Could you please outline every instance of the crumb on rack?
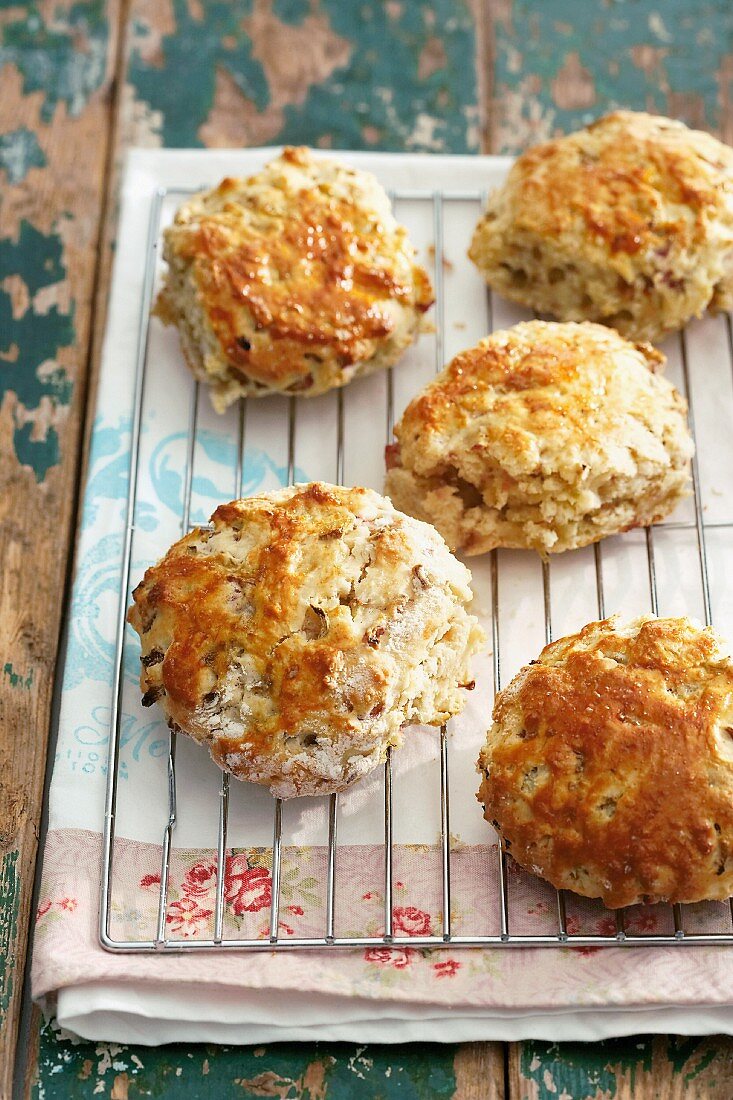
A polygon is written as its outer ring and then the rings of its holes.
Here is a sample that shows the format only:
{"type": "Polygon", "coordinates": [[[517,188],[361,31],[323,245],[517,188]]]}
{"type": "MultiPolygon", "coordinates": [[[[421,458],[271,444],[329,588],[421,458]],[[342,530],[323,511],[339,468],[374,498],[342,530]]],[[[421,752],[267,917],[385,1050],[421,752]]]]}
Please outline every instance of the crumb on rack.
{"type": "MultiPolygon", "coordinates": [[[[454,270],[454,264],[446,257],[445,252],[443,252],[442,261],[443,270],[450,272],[454,270]]],[[[430,258],[434,263],[436,254],[436,249],[434,243],[428,246],[427,252],[430,258]]]]}

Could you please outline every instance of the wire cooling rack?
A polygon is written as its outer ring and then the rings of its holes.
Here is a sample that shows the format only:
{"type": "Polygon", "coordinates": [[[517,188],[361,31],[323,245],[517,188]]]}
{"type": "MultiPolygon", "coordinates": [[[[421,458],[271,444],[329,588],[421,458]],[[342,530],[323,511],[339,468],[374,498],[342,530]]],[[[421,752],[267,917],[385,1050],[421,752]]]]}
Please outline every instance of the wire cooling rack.
{"type": "MultiPolygon", "coordinates": [[[[133,538],[147,374],[156,367],[149,360],[150,318],[163,204],[173,198],[180,202],[195,189],[158,188],[151,202],[138,340],[127,513],[115,654],[101,890],[100,939],[106,949],[122,952],[236,950],[326,949],[378,947],[458,948],[542,946],[581,947],[733,944],[733,898],[724,906],[727,929],[697,932],[686,927],[686,906],[673,906],[668,934],[629,929],[624,911],[607,912],[604,933],[576,933],[568,919],[569,896],[563,891],[555,891],[556,928],[539,935],[515,929],[508,879],[514,865],[500,844],[495,845],[496,905],[491,932],[467,935],[453,930],[452,903],[455,857],[452,835],[449,785],[450,739],[446,726],[439,731],[440,840],[439,844],[441,933],[404,937],[395,927],[393,908],[395,894],[393,812],[395,783],[391,750],[383,768],[383,935],[337,935],[339,907],[339,795],[328,797],[325,873],[325,918],[320,936],[283,936],[280,932],[281,884],[283,861],[283,803],[274,799],[271,852],[266,853],[272,879],[268,932],[256,938],[232,938],[225,933],[225,867],[229,841],[230,777],[222,774],[219,795],[215,909],[212,938],[176,939],[167,934],[172,849],[178,814],[177,735],[170,732],[167,756],[168,811],[162,841],[156,932],[150,939],[124,940],[113,937],[111,922],[120,766],[125,618],[130,589],[133,538]]],[[[694,508],[689,518],[648,528],[644,532],[649,603],[653,613],[659,613],[658,562],[655,541],[657,528],[681,533],[695,549],[702,615],[707,625],[712,622],[711,593],[706,536],[712,528],[733,528],[733,521],[705,521],[698,456],[692,462],[694,508]]],[[[444,366],[446,321],[444,281],[444,212],[452,203],[475,204],[476,217],[486,196],[477,191],[398,191],[392,193],[393,201],[417,205],[430,218],[435,257],[434,284],[436,292],[434,354],[436,371],[444,366]]],[[[502,551],[490,554],[491,628],[494,691],[502,685],[502,551]]],[[[190,531],[194,457],[199,427],[199,385],[192,381],[180,532],[190,531]]],[[[282,398],[287,404],[287,481],[291,484],[296,477],[295,443],[302,398],[282,398]]],[[[587,619],[606,616],[603,543],[592,547],[595,576],[594,606],[587,608],[587,619]]],[[[245,458],[246,407],[241,402],[234,474],[235,496],[241,496],[245,458]]],[[[553,638],[553,601],[550,563],[541,563],[545,641],[553,638]]],[[[343,390],[337,393],[336,481],[344,482],[345,423],[343,390]]],[[[680,335],[681,385],[688,399],[690,429],[695,430],[686,335],[680,335]]],[[[385,441],[391,442],[394,417],[394,382],[391,369],[386,376],[385,441]]],[[[495,305],[489,292],[486,297],[487,331],[494,327],[495,305]]],[[[728,353],[733,364],[730,317],[725,319],[728,353]]],[[[373,446],[382,450],[381,431],[376,431],[373,446]]]]}

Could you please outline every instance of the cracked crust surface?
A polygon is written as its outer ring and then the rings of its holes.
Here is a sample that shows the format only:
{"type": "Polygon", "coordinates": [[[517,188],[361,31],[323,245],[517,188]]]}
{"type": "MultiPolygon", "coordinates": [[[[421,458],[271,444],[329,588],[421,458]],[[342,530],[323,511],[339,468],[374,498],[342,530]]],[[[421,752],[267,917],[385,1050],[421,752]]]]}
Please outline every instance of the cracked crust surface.
{"type": "Polygon", "coordinates": [[[498,547],[531,548],[543,554],[577,548],[632,527],[652,523],[667,515],[688,491],[690,458],[694,449],[686,424],[686,403],[670,382],[655,372],[665,363],[662,354],[648,345],[631,343],[602,325],[531,321],[497,332],[458,356],[411,402],[394,430],[398,443],[388,448],[385,490],[399,509],[434,524],[451,547],[473,555],[498,547]]]}
{"type": "Polygon", "coordinates": [[[472,686],[469,663],[484,637],[476,619],[465,610],[471,599],[470,574],[431,527],[402,515],[374,491],[309,483],[221,505],[212,516],[212,530],[197,529],[176,543],[136,588],[128,619],[141,639],[141,684],[144,706],[158,702],[170,722],[208,747],[215,762],[238,778],[264,784],[280,797],[337,792],[376,768],[390,746],[400,746],[406,723],[442,724],[463,708],[466,688],[472,686]]]}
{"type": "Polygon", "coordinates": [[[706,133],[691,130],[676,120],[619,110],[574,133],[530,148],[515,162],[504,185],[490,197],[468,253],[489,285],[505,297],[561,320],[600,320],[633,339],[655,341],[708,309],[729,309],[733,303],[733,150],[706,133]]]}
{"type": "Polygon", "coordinates": [[[685,619],[644,617],[624,626],[614,618],[588,624],[579,633],[554,641],[495,698],[494,721],[477,766],[483,777],[478,797],[516,862],[559,888],[566,888],[615,908],[646,901],[689,902],[726,899],[733,891],[733,665],[713,632],[685,619]]]}
{"type": "Polygon", "coordinates": [[[184,356],[196,377],[209,384],[213,405],[220,412],[240,396],[261,396],[272,393],[301,393],[310,397],[345,384],[359,375],[392,365],[419,334],[422,315],[434,301],[429,277],[416,261],[406,230],[395,221],[386,192],[372,175],[311,154],[306,148],[289,148],[250,179],[224,179],[219,186],[184,203],[164,235],[164,257],[169,265],[156,309],[161,319],[178,327],[184,356]]]}

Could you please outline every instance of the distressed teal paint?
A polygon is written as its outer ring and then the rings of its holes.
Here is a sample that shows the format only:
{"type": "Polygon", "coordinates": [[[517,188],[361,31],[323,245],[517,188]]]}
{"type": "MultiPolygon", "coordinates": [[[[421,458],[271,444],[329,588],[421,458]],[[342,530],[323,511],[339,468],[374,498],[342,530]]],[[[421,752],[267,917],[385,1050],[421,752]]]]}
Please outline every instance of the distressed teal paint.
{"type": "Polygon", "coordinates": [[[537,1100],[555,1100],[564,1093],[576,1100],[594,1100],[599,1094],[612,1100],[617,1094],[619,1073],[628,1079],[633,1094],[638,1075],[652,1073],[654,1048],[661,1046],[663,1055],[671,1065],[674,1073],[682,1076],[688,1084],[710,1066],[718,1055],[713,1039],[696,1037],[675,1037],[633,1036],[593,1043],[553,1043],[526,1041],[521,1045],[520,1067],[523,1078],[537,1085],[537,1100]]]}
{"type": "Polygon", "coordinates": [[[634,1087],[636,1073],[640,1070],[649,1072],[652,1062],[652,1037],[630,1037],[594,1043],[548,1043],[536,1041],[526,1041],[521,1046],[520,1066],[523,1079],[537,1083],[537,1100],[555,1100],[564,1092],[575,1100],[586,1100],[600,1094],[611,1099],[617,1095],[616,1066],[629,1071],[632,1091],[634,1087]]]}
{"type": "Polygon", "coordinates": [[[36,5],[17,6],[11,3],[2,5],[18,11],[18,15],[8,21],[0,31],[0,65],[15,64],[22,75],[25,94],[42,91],[44,96],[41,112],[42,121],[51,122],[57,102],[65,102],[71,115],[76,116],[81,112],[92,93],[101,86],[105,76],[108,40],[108,29],[105,0],[82,0],[66,9],[64,5],[51,5],[47,22],[36,5]]]}
{"type": "Polygon", "coordinates": [[[31,467],[38,482],[42,481],[50,468],[60,461],[59,441],[55,428],[50,425],[37,439],[33,421],[43,399],[50,401],[52,408],[70,403],[73,384],[61,367],[49,369],[48,364],[56,359],[60,349],[73,345],[75,336],[73,313],[61,313],[57,306],[37,308],[32,300],[38,291],[62,281],[66,275],[63,260],[63,244],[58,233],[44,234],[24,220],[17,240],[0,239],[0,277],[15,276],[25,285],[31,302],[21,316],[13,317],[10,293],[0,289],[0,401],[8,391],[15,395],[18,405],[13,443],[18,462],[31,467]],[[23,410],[30,415],[30,421],[19,415],[23,410]]]}
{"type": "Polygon", "coordinates": [[[328,14],[332,30],[354,44],[349,64],[332,75],[328,82],[311,89],[302,105],[285,107],[285,124],[277,140],[313,144],[326,137],[333,147],[360,148],[369,145],[393,151],[478,152],[478,115],[475,65],[476,43],[474,22],[467,3],[462,0],[434,0],[430,3],[411,2],[393,6],[378,0],[353,5],[337,0],[322,0],[321,8],[328,14]],[[446,54],[445,65],[429,75],[419,76],[420,58],[430,39],[439,39],[446,54]],[[367,126],[372,140],[364,138],[367,126]]]}
{"type": "Polygon", "coordinates": [[[10,947],[16,943],[20,897],[20,885],[17,868],[18,851],[11,851],[3,855],[0,870],[0,1022],[5,1017],[13,991],[15,960],[15,952],[10,947]]]}
{"type": "MultiPolygon", "coordinates": [[[[144,62],[138,47],[132,50],[127,75],[139,98],[146,102],[153,110],[162,112],[162,142],[166,147],[201,146],[198,130],[208,116],[213,103],[217,65],[223,65],[244,95],[253,101],[258,110],[263,110],[270,98],[262,66],[252,58],[249,40],[241,25],[243,17],[251,13],[251,0],[239,4],[214,0],[202,4],[203,22],[193,17],[187,0],[173,0],[175,31],[161,40],[162,65],[144,62]],[[221,42],[225,37],[235,42],[230,49],[221,42]]],[[[138,21],[134,29],[138,39],[146,33],[147,28],[138,21]]]]}
{"type": "Polygon", "coordinates": [[[96,1095],[109,1096],[116,1076],[126,1074],[126,1094],[131,1099],[143,1096],[220,1100],[225,1097],[267,1096],[311,1100],[324,1096],[336,1100],[393,1100],[447,1100],[455,1095],[454,1046],[413,1044],[402,1047],[335,1044],[276,1044],[265,1047],[227,1047],[199,1044],[155,1048],[69,1041],[58,1036],[50,1024],[41,1027],[37,1083],[33,1093],[35,1100],[85,1100],[96,1095]]]}
{"type": "Polygon", "coordinates": [[[2,668],[3,678],[7,680],[12,687],[17,687],[29,689],[33,682],[33,669],[25,676],[15,671],[12,663],[8,661],[2,668]]]}
{"type": "MultiPolygon", "coordinates": [[[[337,0],[322,0],[318,9],[327,16],[333,33],[353,44],[349,62],[322,83],[310,89],[302,105],[284,107],[284,125],[272,142],[319,143],[346,148],[372,146],[390,150],[461,152],[478,150],[477,91],[474,60],[476,48],[474,22],[466,0],[436,0],[430,3],[385,4],[380,0],[352,4],[337,0]],[[441,41],[446,63],[429,74],[420,75],[420,57],[432,39],[441,41]]],[[[174,0],[175,31],[161,40],[162,63],[144,61],[139,45],[132,52],[127,76],[137,97],[162,116],[160,136],[165,146],[201,146],[199,130],[208,117],[214,100],[216,66],[221,65],[260,112],[271,100],[263,68],[253,57],[241,19],[252,11],[251,0],[241,4],[213,2],[202,5],[203,23],[191,16],[187,0],[174,0]]],[[[281,20],[298,26],[313,9],[305,0],[277,0],[274,11],[281,20]]],[[[148,30],[139,21],[134,32],[138,41],[148,30]]]]}
{"type": "Polygon", "coordinates": [[[683,1074],[685,1082],[690,1082],[695,1078],[714,1061],[717,1053],[714,1044],[702,1053],[700,1057],[696,1058],[701,1046],[701,1042],[697,1037],[673,1036],[668,1039],[667,1056],[673,1067],[675,1073],[683,1074]]]}
{"type": "Polygon", "coordinates": [[[272,8],[275,15],[284,22],[292,24],[299,24],[312,10],[312,5],[311,0],[273,0],[272,8]]]}
{"type": "Polygon", "coordinates": [[[20,464],[32,468],[39,483],[45,479],[48,470],[60,462],[60,450],[58,434],[54,427],[48,427],[43,438],[37,440],[32,438],[33,426],[27,423],[14,430],[13,440],[15,453],[20,464]]]}
{"type": "Polygon", "coordinates": [[[65,268],[63,264],[63,244],[58,234],[44,235],[27,221],[22,221],[20,227],[17,241],[6,239],[0,240],[0,271],[4,277],[14,273],[21,277],[32,297],[39,289],[61,281],[65,276],[65,268]]]}
{"type": "Polygon", "coordinates": [[[6,171],[7,181],[11,184],[17,184],[23,180],[31,168],[45,166],[47,162],[44,154],[33,131],[26,128],[21,128],[0,135],[0,170],[6,171]]]}
{"type": "MultiPolygon", "coordinates": [[[[502,151],[517,152],[534,115],[544,114],[547,125],[535,131],[538,136],[545,136],[545,130],[567,132],[614,108],[623,107],[666,114],[670,111],[670,92],[700,97],[705,125],[714,129],[721,125],[718,73],[724,56],[733,52],[733,7],[728,0],[664,0],[618,0],[600,5],[588,4],[587,0],[554,0],[539,5],[535,0],[514,0],[506,19],[498,21],[496,33],[495,97],[505,132],[502,151]],[[559,107],[553,97],[552,84],[571,53],[575,53],[592,78],[595,91],[594,103],[574,109],[559,107]],[[631,52],[643,46],[657,52],[654,66],[645,70],[631,52]],[[513,118],[519,139],[516,143],[509,132],[513,118]],[[508,97],[514,100],[512,114],[507,111],[508,97]]],[[[699,117],[685,117],[683,121],[699,125],[699,117]]]]}

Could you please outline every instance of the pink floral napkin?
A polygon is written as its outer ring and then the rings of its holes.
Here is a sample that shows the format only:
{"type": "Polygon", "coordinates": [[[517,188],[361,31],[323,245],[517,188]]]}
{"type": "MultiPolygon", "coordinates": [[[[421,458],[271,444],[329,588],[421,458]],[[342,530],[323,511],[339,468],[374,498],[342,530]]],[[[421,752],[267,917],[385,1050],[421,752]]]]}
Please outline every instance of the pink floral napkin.
{"type": "MultiPolygon", "coordinates": [[[[233,1039],[227,990],[258,994],[234,1038],[244,1041],[256,1032],[262,1042],[261,1013],[266,1009],[277,1017],[266,1033],[272,1038],[305,1038],[301,998],[307,994],[309,1012],[317,1012],[320,1001],[332,1016],[313,1025],[319,1035],[360,1041],[364,1034],[363,1004],[370,1004],[369,1031],[373,1041],[394,1041],[422,1035],[445,1041],[500,1037],[584,1038],[652,1029],[688,1031],[730,1030],[733,970],[730,953],[716,949],[657,948],[652,950],[598,948],[431,950],[410,947],[410,937],[440,931],[440,903],[430,854],[420,845],[395,849],[393,928],[404,940],[397,948],[252,953],[234,952],[168,957],[108,954],[97,943],[99,836],[79,829],[50,834],[37,918],[33,979],[34,995],[58,1011],[62,1022],[93,1038],[129,1038],[145,1042],[167,1041],[179,1033],[181,997],[198,1010],[198,1031],[187,1030],[187,1037],[233,1039]],[[138,1014],[155,1011],[158,1019],[132,1031],[125,1012],[115,1019],[122,991],[134,986],[138,1014]],[[79,998],[95,1006],[90,1014],[79,1013],[79,998]]],[[[131,841],[119,844],[112,933],[122,940],[154,935],[159,886],[160,848],[131,841]]],[[[176,850],[172,861],[167,926],[170,936],[192,939],[212,936],[216,877],[216,853],[176,850]]],[[[267,937],[272,885],[267,851],[256,849],[230,852],[225,873],[225,936],[267,937]]],[[[383,851],[376,846],[344,853],[337,868],[341,904],[336,915],[338,934],[380,935],[383,930],[383,851]]],[[[287,849],[283,854],[280,937],[323,935],[325,911],[324,849],[287,849]]],[[[454,880],[460,883],[452,914],[455,932],[493,931],[490,869],[497,859],[493,846],[472,846],[453,854],[454,880]]],[[[510,863],[509,886],[518,932],[545,933],[556,929],[555,894],[510,863]]],[[[567,929],[571,932],[612,932],[612,918],[592,902],[570,898],[567,929]]],[[[670,931],[668,909],[640,908],[626,914],[630,931],[670,931]]],[[[730,914],[724,906],[699,906],[695,929],[723,930],[730,914]]]]}

